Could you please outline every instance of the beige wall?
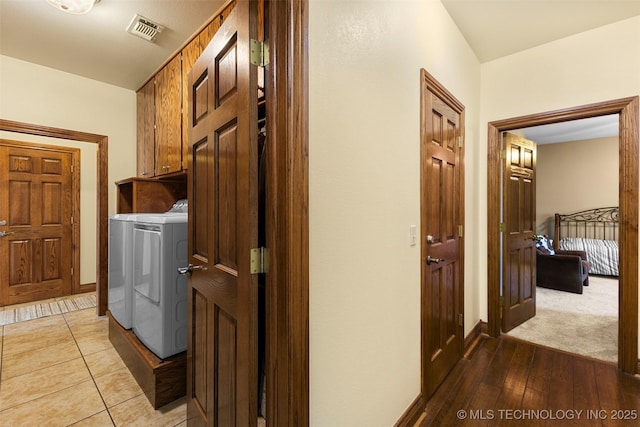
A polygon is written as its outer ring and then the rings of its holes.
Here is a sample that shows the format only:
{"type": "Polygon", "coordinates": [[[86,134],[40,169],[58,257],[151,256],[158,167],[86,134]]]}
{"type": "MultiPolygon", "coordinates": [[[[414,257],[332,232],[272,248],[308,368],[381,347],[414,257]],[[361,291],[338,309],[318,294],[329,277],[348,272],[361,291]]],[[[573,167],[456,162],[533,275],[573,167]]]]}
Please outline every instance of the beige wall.
{"type": "MultiPolygon", "coordinates": [[[[4,56],[0,56],[0,118],[16,121],[104,135],[108,135],[109,161],[109,213],[115,213],[115,187],[112,183],[117,180],[135,175],[136,141],[136,97],[135,92],[4,56]]],[[[96,220],[96,154],[95,143],[76,143],[64,140],[43,138],[3,132],[0,136],[7,139],[22,140],[81,148],[81,283],[95,283],[96,247],[95,238],[96,220]]]]}
{"type": "Polygon", "coordinates": [[[554,231],[554,213],[566,214],[599,207],[618,206],[618,137],[610,137],[562,143],[538,145],[537,158],[536,193],[536,216],[538,233],[552,236],[554,231]]]}
{"type": "MultiPolygon", "coordinates": [[[[392,426],[420,392],[420,246],[409,246],[409,225],[419,225],[420,205],[419,183],[420,68],[424,68],[453,93],[466,107],[466,151],[468,159],[478,157],[477,144],[480,69],[478,61],[439,1],[311,1],[309,41],[310,136],[310,368],[311,426],[392,426]]],[[[466,332],[479,320],[475,280],[477,267],[473,258],[466,263],[466,332]]],[[[475,186],[476,164],[467,163],[467,207],[479,204],[475,186]]],[[[466,234],[467,252],[473,254],[477,238],[473,232],[466,234]]],[[[472,210],[467,217],[467,227],[474,228],[475,216],[472,210]]]]}

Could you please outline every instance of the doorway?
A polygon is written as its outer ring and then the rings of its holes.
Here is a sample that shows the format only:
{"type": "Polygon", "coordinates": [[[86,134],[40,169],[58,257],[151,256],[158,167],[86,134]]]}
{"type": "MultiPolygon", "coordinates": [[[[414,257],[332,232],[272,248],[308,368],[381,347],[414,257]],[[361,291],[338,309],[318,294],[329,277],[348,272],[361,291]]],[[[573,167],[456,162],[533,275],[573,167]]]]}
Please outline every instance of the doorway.
{"type": "Polygon", "coordinates": [[[3,229],[0,233],[0,305],[34,302],[50,298],[70,295],[79,291],[80,255],[79,251],[80,149],[38,144],[12,140],[0,139],[0,163],[2,167],[0,185],[0,225],[3,229]]]}
{"type": "Polygon", "coordinates": [[[492,219],[500,218],[500,166],[501,132],[528,127],[613,114],[619,114],[619,168],[620,248],[619,305],[618,354],[618,368],[625,372],[635,374],[638,368],[638,170],[638,117],[639,97],[632,97],[560,110],[492,122],[488,124],[488,296],[488,333],[494,337],[500,336],[500,222],[492,219]]]}

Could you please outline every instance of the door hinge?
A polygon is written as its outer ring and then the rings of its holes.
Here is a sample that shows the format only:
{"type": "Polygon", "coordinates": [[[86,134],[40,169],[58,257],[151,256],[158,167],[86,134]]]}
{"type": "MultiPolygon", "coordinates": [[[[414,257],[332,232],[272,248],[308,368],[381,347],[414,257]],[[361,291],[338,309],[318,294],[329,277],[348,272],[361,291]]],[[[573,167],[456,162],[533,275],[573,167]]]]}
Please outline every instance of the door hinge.
{"type": "Polygon", "coordinates": [[[506,150],[502,149],[504,150],[500,150],[500,159],[506,159],[507,155],[506,157],[506,150]]]}
{"type": "Polygon", "coordinates": [[[462,136],[458,136],[458,146],[459,148],[463,148],[463,140],[462,136]]]}
{"type": "Polygon", "coordinates": [[[504,232],[506,228],[504,223],[500,223],[499,228],[500,232],[504,232]]]}
{"type": "Polygon", "coordinates": [[[269,249],[262,247],[258,248],[252,248],[250,251],[250,274],[269,273],[269,249]]]}
{"type": "Polygon", "coordinates": [[[250,44],[250,60],[251,64],[261,67],[264,67],[269,64],[269,48],[267,44],[261,41],[251,39],[250,44]]]}
{"type": "Polygon", "coordinates": [[[74,218],[75,217],[71,216],[70,221],[70,222],[73,226],[74,222],[74,218]]]}
{"type": "Polygon", "coordinates": [[[463,323],[463,315],[464,314],[460,313],[458,315],[458,322],[459,326],[464,326],[463,323]]]}
{"type": "Polygon", "coordinates": [[[459,224],[461,225],[458,225],[458,237],[462,238],[463,236],[464,238],[463,225],[459,224]]]}
{"type": "Polygon", "coordinates": [[[504,307],[505,303],[505,301],[504,296],[500,296],[500,306],[503,307],[504,307]]]}
{"type": "Polygon", "coordinates": [[[72,267],[70,270],[70,274],[72,277],[74,273],[74,269],[72,267]]]}

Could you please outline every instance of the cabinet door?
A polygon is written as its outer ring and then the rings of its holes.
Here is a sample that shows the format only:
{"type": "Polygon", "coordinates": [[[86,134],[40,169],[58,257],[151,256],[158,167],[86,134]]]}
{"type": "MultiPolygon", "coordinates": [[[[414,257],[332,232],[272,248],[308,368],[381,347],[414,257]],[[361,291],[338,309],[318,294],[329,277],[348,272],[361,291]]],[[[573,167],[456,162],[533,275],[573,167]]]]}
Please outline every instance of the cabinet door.
{"type": "Polygon", "coordinates": [[[155,99],[156,149],[155,176],[181,171],[182,163],[182,134],[181,127],[182,123],[181,112],[181,66],[180,55],[176,55],[156,76],[155,99]]]}
{"type": "Polygon", "coordinates": [[[188,138],[188,133],[189,125],[187,112],[189,107],[188,106],[189,92],[187,75],[200,55],[202,48],[199,37],[195,37],[188,45],[184,47],[181,53],[182,55],[182,86],[183,84],[182,93],[183,112],[182,135],[182,148],[183,168],[187,169],[188,147],[189,149],[188,138]]]}
{"type": "Polygon", "coordinates": [[[155,134],[154,130],[155,118],[155,95],[154,80],[152,80],[137,92],[137,175],[141,177],[152,177],[154,174],[155,164],[155,134]]]}

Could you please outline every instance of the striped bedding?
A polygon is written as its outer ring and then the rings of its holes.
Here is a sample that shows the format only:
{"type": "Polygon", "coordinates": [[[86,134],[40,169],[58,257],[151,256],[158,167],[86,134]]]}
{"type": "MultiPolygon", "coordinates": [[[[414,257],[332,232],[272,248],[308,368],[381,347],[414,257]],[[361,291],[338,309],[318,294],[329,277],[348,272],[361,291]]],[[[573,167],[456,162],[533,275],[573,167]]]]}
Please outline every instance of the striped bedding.
{"type": "Polygon", "coordinates": [[[614,240],[602,240],[572,237],[562,238],[559,244],[559,250],[579,250],[586,251],[587,255],[587,259],[591,262],[592,266],[589,274],[615,276],[619,276],[618,263],[618,242],[614,240]]]}

